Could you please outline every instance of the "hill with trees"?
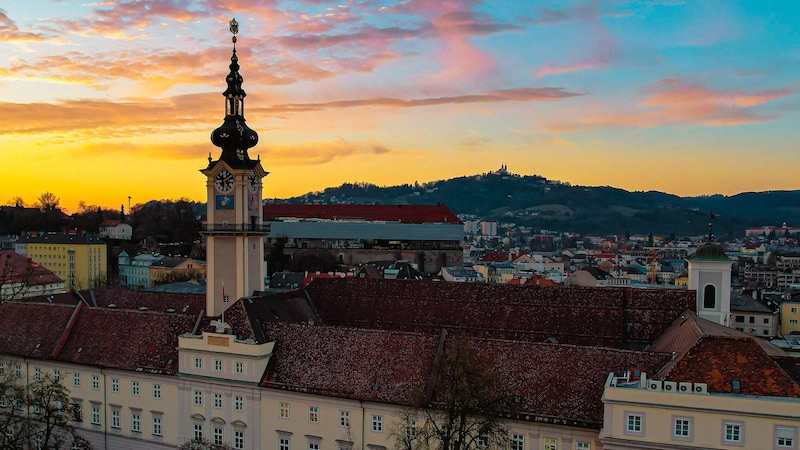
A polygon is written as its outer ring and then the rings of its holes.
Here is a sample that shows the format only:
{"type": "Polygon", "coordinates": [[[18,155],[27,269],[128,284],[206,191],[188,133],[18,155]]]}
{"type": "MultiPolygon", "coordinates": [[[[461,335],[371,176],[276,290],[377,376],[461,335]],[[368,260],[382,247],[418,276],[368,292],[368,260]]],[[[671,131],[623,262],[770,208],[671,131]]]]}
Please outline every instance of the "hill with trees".
{"type": "Polygon", "coordinates": [[[651,233],[685,235],[706,234],[710,213],[714,212],[716,234],[743,235],[746,228],[763,225],[800,224],[800,191],[775,191],[743,193],[731,196],[718,195],[691,197],[683,197],[656,191],[629,191],[608,186],[597,187],[577,186],[550,180],[536,175],[524,176],[507,173],[489,173],[419,184],[382,187],[366,183],[350,183],[288,199],[275,199],[276,202],[299,203],[422,204],[444,203],[460,216],[514,223],[538,229],[587,233],[628,233],[632,234],[651,233]]]}

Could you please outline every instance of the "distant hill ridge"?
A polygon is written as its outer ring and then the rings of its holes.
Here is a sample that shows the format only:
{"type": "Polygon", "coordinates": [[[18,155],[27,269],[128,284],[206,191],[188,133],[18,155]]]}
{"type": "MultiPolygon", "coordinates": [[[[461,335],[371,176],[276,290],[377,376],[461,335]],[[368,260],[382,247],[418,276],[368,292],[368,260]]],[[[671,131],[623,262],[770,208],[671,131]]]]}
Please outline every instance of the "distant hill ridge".
{"type": "Polygon", "coordinates": [[[367,183],[349,183],[296,197],[273,200],[278,203],[426,204],[445,203],[455,214],[473,216],[486,220],[496,220],[534,228],[558,231],[573,231],[589,234],[626,233],[635,234],[650,233],[681,236],[707,233],[709,217],[712,210],[715,215],[714,234],[718,236],[728,235],[741,236],[748,227],[787,224],[794,227],[800,224],[800,190],[784,191],[748,192],[730,196],[718,195],[691,197],[683,197],[656,191],[628,191],[608,186],[600,187],[574,186],[535,175],[515,175],[502,170],[494,173],[460,177],[421,184],[381,187],[367,183]]]}

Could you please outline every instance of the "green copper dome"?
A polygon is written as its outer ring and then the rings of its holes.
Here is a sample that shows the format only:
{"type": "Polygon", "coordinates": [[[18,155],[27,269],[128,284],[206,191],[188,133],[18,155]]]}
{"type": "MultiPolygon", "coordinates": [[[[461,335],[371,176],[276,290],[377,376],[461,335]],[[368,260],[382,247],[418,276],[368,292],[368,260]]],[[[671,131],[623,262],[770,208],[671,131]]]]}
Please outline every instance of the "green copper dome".
{"type": "Polygon", "coordinates": [[[732,261],[725,253],[722,247],[716,244],[709,242],[698,248],[695,252],[686,259],[692,261],[732,261]]]}

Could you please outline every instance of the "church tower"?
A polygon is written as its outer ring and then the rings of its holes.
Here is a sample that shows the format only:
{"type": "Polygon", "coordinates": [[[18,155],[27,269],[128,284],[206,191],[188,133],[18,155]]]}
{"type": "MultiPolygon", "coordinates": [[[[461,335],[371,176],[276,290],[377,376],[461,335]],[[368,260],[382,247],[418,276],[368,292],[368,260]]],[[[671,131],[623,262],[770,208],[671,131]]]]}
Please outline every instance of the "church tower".
{"type": "Polygon", "coordinates": [[[699,317],[730,327],[731,313],[730,307],[731,287],[731,272],[733,261],[725,254],[723,248],[712,241],[711,223],[709,221],[709,233],[707,242],[687,258],[688,264],[688,289],[696,291],[696,309],[699,317]]]}
{"type": "Polygon", "coordinates": [[[208,166],[200,171],[207,179],[207,221],[202,232],[206,240],[207,256],[206,315],[210,317],[220,316],[228,306],[240,298],[252,295],[254,291],[263,290],[265,270],[263,238],[269,233],[263,222],[262,195],[262,180],[268,173],[263,168],[259,159],[252,160],[247,151],[258,143],[258,134],[246,125],[244,115],[244,99],[246,94],[242,87],[243,78],[240,74],[236,49],[238,24],[234,18],[230,23],[233,46],[229,73],[226,79],[227,89],[223,93],[225,105],[225,116],[223,124],[211,133],[211,142],[222,150],[218,160],[213,160],[209,153],[208,166]]]}

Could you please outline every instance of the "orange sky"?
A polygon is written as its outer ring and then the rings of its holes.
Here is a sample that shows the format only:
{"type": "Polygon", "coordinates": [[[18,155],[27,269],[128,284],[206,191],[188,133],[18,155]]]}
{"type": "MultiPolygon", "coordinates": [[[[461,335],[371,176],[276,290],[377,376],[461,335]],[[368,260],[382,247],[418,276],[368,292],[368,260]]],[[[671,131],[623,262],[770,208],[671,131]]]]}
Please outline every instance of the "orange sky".
{"type": "Polygon", "coordinates": [[[271,173],[265,180],[265,197],[285,198],[351,181],[383,185],[422,182],[487,172],[507,163],[510,172],[539,175],[579,185],[609,185],[630,190],[658,190],[682,196],[798,188],[796,168],[800,166],[797,81],[800,77],[799,6],[784,4],[780,13],[749,2],[651,4],[566,1],[551,9],[511,0],[486,3],[464,0],[327,6],[318,2],[239,2],[233,12],[229,1],[184,2],[182,8],[169,1],[66,2],[33,0],[0,7],[0,155],[5,163],[0,183],[0,204],[21,196],[29,206],[46,190],[56,194],[67,211],[74,212],[79,202],[113,208],[162,198],[204,200],[205,180],[198,170],[220,154],[207,137],[222,122],[224,81],[231,50],[227,21],[234,15],[241,24],[237,47],[244,81],[247,124],[259,133],[261,143],[251,151],[271,173]]]}

